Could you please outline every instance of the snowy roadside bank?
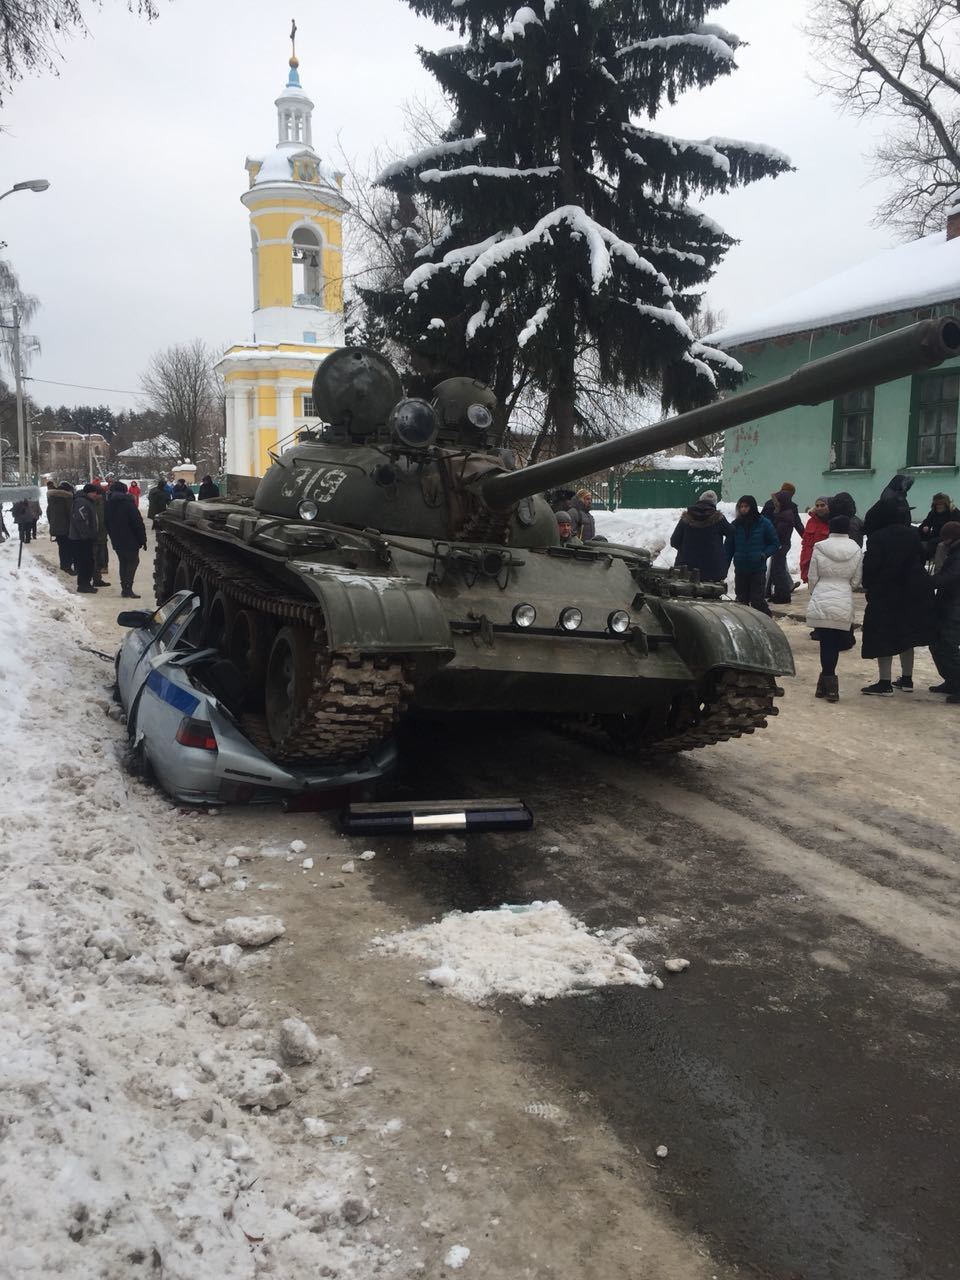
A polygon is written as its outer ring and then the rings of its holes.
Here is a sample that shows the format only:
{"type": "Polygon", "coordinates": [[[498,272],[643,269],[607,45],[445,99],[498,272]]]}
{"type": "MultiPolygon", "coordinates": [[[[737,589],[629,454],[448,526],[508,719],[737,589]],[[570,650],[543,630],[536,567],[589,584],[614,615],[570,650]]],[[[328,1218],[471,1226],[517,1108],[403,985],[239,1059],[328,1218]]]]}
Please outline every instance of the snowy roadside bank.
{"type": "Polygon", "coordinates": [[[280,1052],[280,1012],[243,1004],[244,972],[265,962],[267,951],[231,945],[219,953],[225,995],[190,982],[186,969],[203,976],[196,952],[212,944],[217,926],[184,888],[208,862],[216,820],[180,817],[162,798],[126,778],[117,765],[124,731],[107,715],[112,669],[78,647],[88,642],[74,599],[29,556],[17,573],[15,543],[0,547],[0,736],[5,748],[0,766],[0,966],[0,1098],[4,1157],[0,1183],[0,1225],[5,1275],[121,1280],[160,1272],[170,1280],[323,1274],[359,1277],[394,1274],[364,1169],[356,1157],[333,1146],[323,1121],[305,1126],[334,1089],[348,1091],[356,1070],[335,1044],[321,1041],[312,1063],[297,1064],[280,1052]]]}

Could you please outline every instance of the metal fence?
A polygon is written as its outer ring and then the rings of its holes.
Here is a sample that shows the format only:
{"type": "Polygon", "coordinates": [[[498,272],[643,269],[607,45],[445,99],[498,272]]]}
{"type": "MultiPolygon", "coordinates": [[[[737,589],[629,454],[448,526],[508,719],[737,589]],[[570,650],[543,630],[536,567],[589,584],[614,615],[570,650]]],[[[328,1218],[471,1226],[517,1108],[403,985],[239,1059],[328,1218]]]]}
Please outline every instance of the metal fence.
{"type": "Polygon", "coordinates": [[[616,500],[612,505],[608,496],[607,505],[611,508],[642,509],[687,507],[696,502],[702,492],[712,489],[722,499],[721,477],[715,472],[704,471],[651,470],[631,473],[620,478],[618,484],[609,486],[616,500]]]}

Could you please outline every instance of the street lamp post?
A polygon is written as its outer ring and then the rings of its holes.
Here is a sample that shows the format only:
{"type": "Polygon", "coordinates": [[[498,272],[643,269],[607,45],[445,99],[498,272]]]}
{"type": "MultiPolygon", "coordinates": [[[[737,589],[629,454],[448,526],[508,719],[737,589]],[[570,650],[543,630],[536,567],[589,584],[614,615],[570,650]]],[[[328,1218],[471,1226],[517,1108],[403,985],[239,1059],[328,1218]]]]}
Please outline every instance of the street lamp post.
{"type": "MultiPolygon", "coordinates": [[[[12,308],[13,317],[12,332],[12,361],[15,380],[19,460],[18,464],[21,484],[23,485],[29,459],[23,408],[23,396],[21,354],[20,311],[15,303],[12,308]]],[[[0,194],[0,201],[15,192],[27,190],[35,192],[44,192],[50,187],[49,179],[39,178],[16,183],[7,191],[0,194]]]]}

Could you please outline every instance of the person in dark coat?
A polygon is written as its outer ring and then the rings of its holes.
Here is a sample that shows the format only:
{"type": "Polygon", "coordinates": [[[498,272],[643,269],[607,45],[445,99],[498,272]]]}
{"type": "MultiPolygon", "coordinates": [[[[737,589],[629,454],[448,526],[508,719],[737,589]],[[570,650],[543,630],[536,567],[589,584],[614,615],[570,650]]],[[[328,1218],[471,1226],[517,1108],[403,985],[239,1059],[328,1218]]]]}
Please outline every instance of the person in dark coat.
{"type": "Polygon", "coordinates": [[[930,652],[942,680],[941,684],[929,687],[931,692],[947,694],[947,702],[960,705],[960,521],[954,520],[942,525],[939,532],[939,541],[945,553],[942,568],[930,579],[936,591],[936,637],[930,645],[930,652]]]}
{"type": "Polygon", "coordinates": [[[181,478],[176,481],[170,494],[171,500],[178,499],[189,501],[195,501],[195,496],[191,488],[186,485],[185,481],[181,478]]]}
{"type": "Polygon", "coordinates": [[[828,499],[828,507],[829,517],[844,516],[850,520],[849,535],[861,548],[864,540],[864,522],[857,514],[856,502],[850,493],[843,491],[828,499]]]}
{"type": "Polygon", "coordinates": [[[772,524],[778,537],[778,549],[770,559],[767,595],[774,603],[789,604],[791,600],[793,581],[787,566],[787,560],[794,531],[798,526],[802,535],[803,526],[789,490],[783,489],[774,494],[765,508],[772,507],[771,514],[766,517],[772,524]]]}
{"type": "Polygon", "coordinates": [[[736,517],[726,537],[725,550],[728,569],[732,560],[735,572],[735,597],[737,602],[746,604],[769,615],[770,610],[766,602],[764,590],[767,559],[779,548],[779,540],[771,522],[761,515],[755,497],[746,494],[737,501],[736,517]]]}
{"type": "Polygon", "coordinates": [[[202,478],[197,497],[201,500],[206,500],[219,497],[220,493],[219,486],[215,483],[210,475],[206,475],[202,478]]]}
{"type": "Polygon", "coordinates": [[[36,531],[36,522],[32,513],[29,500],[25,499],[19,499],[13,503],[11,512],[14,523],[18,525],[20,541],[29,544],[36,531]]]}
{"type": "Polygon", "coordinates": [[[942,492],[933,495],[931,510],[920,524],[920,533],[928,561],[935,557],[943,526],[949,522],[960,521],[960,514],[948,494],[942,492]]]}
{"type": "Polygon", "coordinates": [[[723,543],[731,527],[724,515],[717,511],[718,496],[714,491],[709,490],[700,495],[699,499],[683,513],[670,539],[670,543],[677,551],[676,566],[700,571],[700,581],[715,582],[724,581],[729,567],[723,543]]]}
{"type": "Polygon", "coordinates": [[[875,528],[886,527],[888,507],[892,504],[896,517],[896,522],[908,526],[912,524],[911,509],[906,496],[914,481],[913,477],[897,474],[884,489],[879,500],[867,512],[864,518],[864,530],[868,539],[875,528]],[[878,519],[882,522],[877,524],[878,519]]]}
{"type": "Polygon", "coordinates": [[[863,693],[885,696],[893,695],[892,668],[893,655],[899,655],[901,674],[895,686],[902,690],[913,691],[913,648],[929,644],[934,635],[934,597],[931,577],[925,571],[924,553],[918,531],[902,521],[902,512],[896,498],[886,498],[874,505],[867,518],[868,537],[863,566],[863,583],[867,600],[862,632],[862,657],[878,659],[879,680],[861,689],[863,693]]]}
{"type": "Polygon", "coordinates": [[[160,476],[155,486],[148,491],[148,517],[152,522],[152,526],[155,531],[157,518],[167,507],[170,501],[170,494],[165,480],[160,476]]]}
{"type": "Polygon", "coordinates": [[[71,553],[77,574],[77,593],[95,593],[97,589],[92,583],[95,565],[95,551],[98,539],[98,524],[97,511],[92,500],[98,492],[95,484],[86,484],[80,493],[75,494],[71,513],[70,530],[71,553]]]}
{"type": "Polygon", "coordinates": [[[67,482],[62,482],[57,486],[48,488],[47,503],[47,516],[50,535],[58,543],[59,569],[73,575],[74,569],[70,544],[70,518],[74,499],[72,486],[67,482]]]}
{"type": "Polygon", "coordinates": [[[139,560],[139,551],[147,548],[145,525],[138,508],[123,482],[114,482],[106,499],[106,523],[110,541],[118,558],[122,598],[140,598],[133,590],[133,583],[139,560]]]}
{"type": "Polygon", "coordinates": [[[787,495],[786,501],[793,510],[793,528],[802,536],[804,528],[795,499],[796,488],[790,481],[782,483],[778,491],[771,496],[764,505],[760,513],[773,523],[773,518],[785,505],[782,495],[787,495]]]}

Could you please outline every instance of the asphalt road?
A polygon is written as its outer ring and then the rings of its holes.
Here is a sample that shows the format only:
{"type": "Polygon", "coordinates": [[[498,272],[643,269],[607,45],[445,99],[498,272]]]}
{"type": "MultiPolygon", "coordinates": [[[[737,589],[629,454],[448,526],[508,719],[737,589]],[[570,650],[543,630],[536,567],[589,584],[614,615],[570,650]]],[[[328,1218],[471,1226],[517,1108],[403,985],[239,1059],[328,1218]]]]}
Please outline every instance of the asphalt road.
{"type": "MultiPolygon", "coordinates": [[[[538,829],[526,837],[486,836],[428,853],[404,840],[393,841],[378,887],[416,916],[555,897],[591,925],[631,924],[639,915],[659,934],[639,953],[658,965],[671,953],[692,962],[660,992],[622,988],[503,1013],[518,1047],[575,1095],[589,1097],[626,1148],[651,1164],[652,1135],[670,1149],[656,1176],[666,1212],[705,1238],[715,1257],[746,1275],[809,1280],[892,1280],[960,1276],[956,1199],[960,1166],[960,1081],[957,1070],[957,828],[952,763],[935,758],[956,740],[957,713],[923,692],[894,702],[850,695],[836,708],[811,700],[808,659],[776,727],[752,739],[648,766],[605,756],[551,733],[501,723],[417,730],[407,734],[405,786],[411,795],[520,794],[538,813],[538,829]]],[[[800,656],[805,635],[793,627],[800,656]]]]}

